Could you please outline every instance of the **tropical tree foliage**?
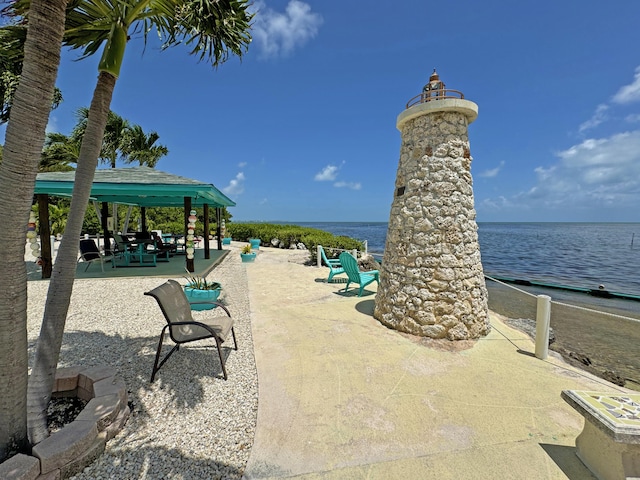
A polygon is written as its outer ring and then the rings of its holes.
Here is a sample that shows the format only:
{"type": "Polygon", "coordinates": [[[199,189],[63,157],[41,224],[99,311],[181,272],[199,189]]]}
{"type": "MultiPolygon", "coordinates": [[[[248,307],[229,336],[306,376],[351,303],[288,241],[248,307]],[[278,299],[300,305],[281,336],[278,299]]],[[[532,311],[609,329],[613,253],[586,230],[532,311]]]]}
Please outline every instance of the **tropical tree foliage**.
{"type": "MultiPolygon", "coordinates": [[[[8,121],[14,94],[18,84],[22,70],[24,53],[24,46],[27,30],[25,25],[7,25],[0,28],[0,98],[2,102],[0,105],[0,124],[5,123],[8,121]]],[[[62,100],[62,95],[60,90],[56,88],[54,91],[54,95],[52,103],[52,109],[56,108],[62,100]]]]}

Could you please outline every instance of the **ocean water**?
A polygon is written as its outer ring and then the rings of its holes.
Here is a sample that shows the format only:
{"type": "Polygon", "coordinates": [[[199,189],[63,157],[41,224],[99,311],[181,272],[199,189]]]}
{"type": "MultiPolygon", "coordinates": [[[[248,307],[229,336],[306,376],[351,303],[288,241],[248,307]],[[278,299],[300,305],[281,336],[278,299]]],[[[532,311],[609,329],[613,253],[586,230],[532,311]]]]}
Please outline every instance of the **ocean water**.
{"type": "MultiPolygon", "coordinates": [[[[640,295],[640,223],[481,223],[477,225],[483,268],[486,275],[538,281],[578,287],[593,288],[603,284],[608,291],[640,295]]],[[[387,230],[387,222],[315,222],[302,225],[325,230],[337,235],[344,235],[361,240],[367,240],[369,253],[383,254],[387,230]]]]}

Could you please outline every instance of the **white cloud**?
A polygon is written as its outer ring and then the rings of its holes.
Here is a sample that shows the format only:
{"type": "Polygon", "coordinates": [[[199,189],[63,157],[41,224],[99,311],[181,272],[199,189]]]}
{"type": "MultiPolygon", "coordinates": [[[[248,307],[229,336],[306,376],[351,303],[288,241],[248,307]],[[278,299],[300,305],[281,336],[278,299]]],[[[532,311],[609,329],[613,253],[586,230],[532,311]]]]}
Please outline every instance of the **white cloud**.
{"type": "Polygon", "coordinates": [[[226,187],[222,188],[222,192],[226,195],[241,195],[244,191],[244,185],[245,177],[243,172],[239,172],[234,179],[233,178],[226,187]]]}
{"type": "Polygon", "coordinates": [[[629,123],[639,123],[640,121],[640,114],[630,114],[625,117],[625,121],[629,123]]]}
{"type": "Polygon", "coordinates": [[[256,16],[252,29],[253,40],[258,46],[262,57],[266,58],[273,57],[286,56],[297,48],[302,46],[317,35],[319,27],[323,22],[321,15],[311,12],[311,6],[299,0],[290,0],[285,9],[284,13],[277,12],[267,7],[265,3],[261,1],[255,3],[256,16]]]}
{"type": "Polygon", "coordinates": [[[494,210],[541,209],[553,209],[559,211],[570,211],[574,209],[597,209],[614,206],[619,208],[634,207],[640,203],[640,130],[636,130],[598,139],[588,139],[556,154],[558,162],[550,167],[537,167],[534,171],[536,181],[533,187],[510,197],[487,198],[479,203],[478,209],[494,210]]]}
{"type": "Polygon", "coordinates": [[[613,96],[612,101],[619,104],[626,104],[638,101],[640,100],[640,66],[636,68],[633,82],[631,84],[621,87],[615,95],[613,96]]]}
{"type": "Polygon", "coordinates": [[[590,119],[581,124],[579,128],[579,132],[581,133],[589,129],[596,127],[608,119],[608,117],[606,113],[609,108],[609,106],[605,104],[600,104],[590,119]]]}
{"type": "Polygon", "coordinates": [[[360,190],[362,185],[358,182],[348,182],[340,181],[334,183],[334,187],[339,188],[348,188],[354,190],[360,190]]]}
{"type": "Polygon", "coordinates": [[[481,172],[479,175],[481,177],[491,178],[496,177],[506,162],[502,161],[501,161],[498,167],[481,172]]]}
{"type": "Polygon", "coordinates": [[[319,181],[332,181],[336,179],[339,167],[334,165],[327,165],[326,167],[315,175],[314,180],[319,181]]]}
{"type": "Polygon", "coordinates": [[[238,165],[239,168],[243,168],[247,166],[247,162],[240,162],[238,165]]]}
{"type": "Polygon", "coordinates": [[[50,115],[49,118],[46,128],[46,133],[58,132],[59,131],[57,125],[57,117],[50,115]]]}

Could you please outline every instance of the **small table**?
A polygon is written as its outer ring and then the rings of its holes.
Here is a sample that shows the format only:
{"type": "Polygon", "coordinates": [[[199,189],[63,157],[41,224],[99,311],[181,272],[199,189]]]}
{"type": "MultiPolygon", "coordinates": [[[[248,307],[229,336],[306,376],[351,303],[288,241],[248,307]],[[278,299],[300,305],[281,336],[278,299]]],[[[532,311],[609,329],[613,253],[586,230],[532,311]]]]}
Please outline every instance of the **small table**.
{"type": "Polygon", "coordinates": [[[132,251],[126,251],[124,255],[125,261],[125,265],[129,266],[131,262],[136,262],[135,257],[138,257],[138,261],[140,266],[156,266],[156,254],[146,252],[146,245],[153,245],[153,240],[147,239],[137,239],[135,240],[125,240],[127,247],[132,247],[132,251]],[[146,265],[144,261],[145,257],[149,257],[150,262],[146,265]]]}
{"type": "Polygon", "coordinates": [[[640,394],[621,393],[617,394],[582,391],[564,390],[561,394],[562,398],[581,414],[585,418],[584,429],[576,439],[577,456],[598,479],[623,479],[640,477],[640,394]]]}

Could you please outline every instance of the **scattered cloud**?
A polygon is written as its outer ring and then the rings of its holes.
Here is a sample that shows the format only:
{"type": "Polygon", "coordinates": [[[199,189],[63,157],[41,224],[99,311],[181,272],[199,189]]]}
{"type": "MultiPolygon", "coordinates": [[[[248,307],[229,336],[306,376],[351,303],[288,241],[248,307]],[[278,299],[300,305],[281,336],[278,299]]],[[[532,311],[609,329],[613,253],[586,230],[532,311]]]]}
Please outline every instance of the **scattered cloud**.
{"type": "Polygon", "coordinates": [[[579,132],[581,133],[589,129],[596,127],[608,119],[607,112],[609,110],[609,106],[605,104],[600,104],[590,119],[582,123],[579,128],[579,132]]]}
{"type": "Polygon", "coordinates": [[[362,185],[358,182],[348,182],[340,181],[334,183],[334,187],[339,188],[348,188],[354,190],[360,190],[362,185]]]}
{"type": "Polygon", "coordinates": [[[57,123],[57,117],[50,115],[46,128],[46,133],[58,132],[59,131],[57,123]]]}
{"type": "Polygon", "coordinates": [[[259,203],[259,205],[263,205],[268,203],[268,199],[267,198],[263,198],[259,203]]]}
{"type": "Polygon", "coordinates": [[[238,167],[242,169],[243,168],[247,166],[247,162],[240,162],[238,165],[238,167]]]}
{"type": "Polygon", "coordinates": [[[244,185],[245,177],[243,172],[239,172],[234,179],[232,179],[226,187],[222,188],[222,192],[226,195],[230,195],[230,196],[243,194],[244,190],[244,185]]]}
{"type": "Polygon", "coordinates": [[[491,178],[496,177],[506,162],[502,161],[501,161],[498,167],[484,171],[479,174],[480,177],[491,178]]]}
{"type": "Polygon", "coordinates": [[[507,210],[553,209],[559,211],[575,208],[600,209],[604,207],[633,208],[640,202],[640,130],[613,134],[607,138],[587,139],[565,150],[556,153],[557,163],[548,167],[538,167],[534,169],[536,181],[533,187],[509,197],[488,198],[479,203],[478,209],[484,209],[488,211],[507,210]]]}
{"type": "Polygon", "coordinates": [[[630,114],[625,117],[625,121],[629,123],[639,123],[640,121],[640,114],[630,114]]]}
{"type": "Polygon", "coordinates": [[[311,11],[310,5],[299,0],[290,0],[285,9],[284,13],[278,12],[266,6],[264,2],[258,1],[253,5],[256,14],[252,30],[253,41],[257,44],[263,58],[271,58],[285,56],[302,46],[317,35],[320,26],[323,22],[322,16],[311,11]]]}
{"type": "Polygon", "coordinates": [[[626,104],[638,101],[640,101],[640,65],[635,70],[634,80],[631,84],[621,87],[615,95],[613,96],[612,101],[618,104],[626,104]]]}
{"type": "Polygon", "coordinates": [[[315,175],[314,180],[319,181],[332,181],[336,179],[339,167],[334,165],[328,165],[315,175]]]}

